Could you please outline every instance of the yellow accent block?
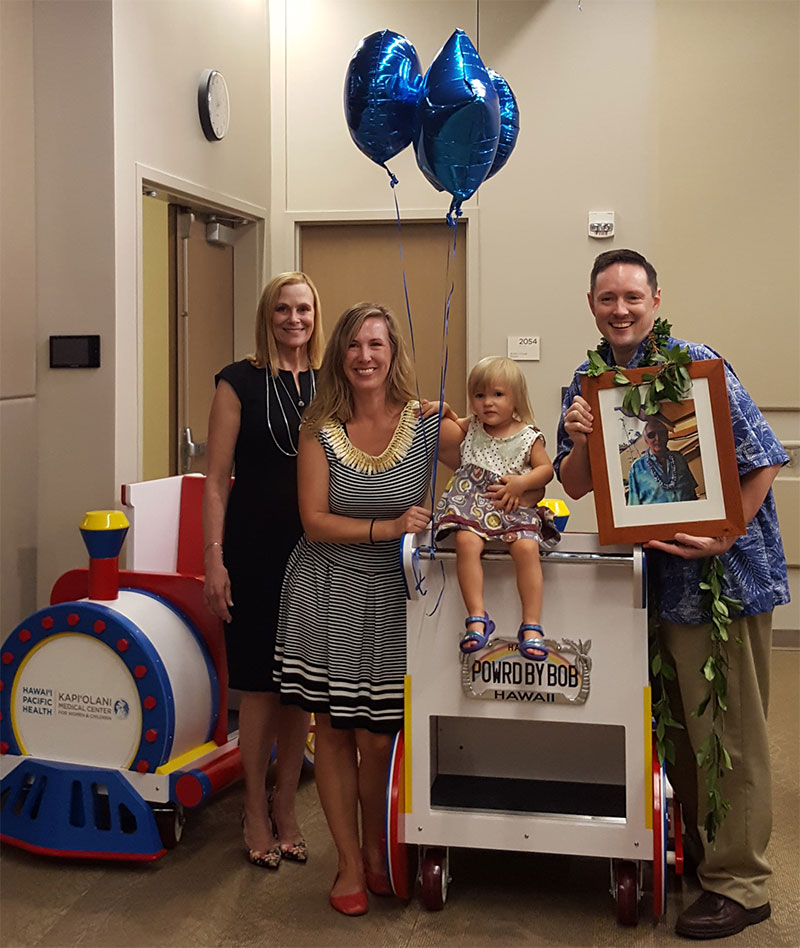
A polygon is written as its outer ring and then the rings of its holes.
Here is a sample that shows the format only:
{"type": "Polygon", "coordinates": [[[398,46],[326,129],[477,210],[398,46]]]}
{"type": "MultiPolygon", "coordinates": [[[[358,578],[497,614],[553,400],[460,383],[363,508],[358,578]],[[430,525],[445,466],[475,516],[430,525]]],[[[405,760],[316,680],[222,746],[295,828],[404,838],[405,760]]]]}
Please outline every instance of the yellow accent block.
{"type": "Polygon", "coordinates": [[[81,530],[100,531],[122,529],[129,527],[129,522],[123,512],[115,510],[97,510],[95,511],[87,511],[80,526],[81,530]]]}
{"type": "Polygon", "coordinates": [[[564,500],[556,498],[545,498],[540,501],[538,506],[544,506],[550,509],[555,516],[570,516],[570,511],[564,500]]]}
{"type": "Polygon", "coordinates": [[[400,808],[402,812],[407,814],[413,812],[412,801],[412,787],[411,724],[411,676],[407,675],[404,678],[404,772],[403,779],[404,793],[400,808]]]}
{"type": "Polygon", "coordinates": [[[653,788],[652,765],[652,745],[653,741],[652,726],[652,703],[651,688],[648,684],[643,690],[644,732],[644,754],[645,784],[645,828],[649,830],[653,829],[653,788]]]}
{"type": "Polygon", "coordinates": [[[157,768],[155,773],[161,775],[166,775],[186,766],[199,758],[216,749],[218,745],[213,740],[188,751],[176,758],[157,768]]]}

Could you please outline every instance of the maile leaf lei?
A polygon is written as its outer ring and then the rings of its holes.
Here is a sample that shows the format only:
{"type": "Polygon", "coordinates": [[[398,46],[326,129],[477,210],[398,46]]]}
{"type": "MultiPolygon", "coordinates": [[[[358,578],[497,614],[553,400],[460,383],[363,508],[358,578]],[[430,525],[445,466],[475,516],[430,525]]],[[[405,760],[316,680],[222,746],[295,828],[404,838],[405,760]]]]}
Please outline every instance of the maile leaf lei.
{"type": "MultiPolygon", "coordinates": [[[[692,713],[696,717],[702,717],[710,707],[711,726],[709,734],[697,750],[697,764],[705,771],[707,810],[704,823],[707,839],[711,844],[730,808],[730,802],[724,798],[719,785],[725,771],[732,769],[731,758],[722,741],[726,706],[728,660],[727,655],[728,627],[742,607],[741,602],[724,595],[725,578],[724,567],[719,557],[713,556],[705,560],[699,586],[703,611],[711,615],[710,654],[702,668],[702,673],[709,684],[708,694],[692,713]]],[[[604,338],[596,350],[588,350],[589,365],[585,373],[592,378],[614,371],[614,384],[628,387],[623,399],[622,412],[630,417],[649,416],[658,413],[660,401],[682,402],[692,387],[688,367],[692,360],[687,348],[669,344],[672,324],[660,317],[655,322],[638,367],[654,366],[654,373],[643,373],[641,385],[632,384],[623,367],[611,363],[613,357],[609,343],[604,338]]],[[[667,728],[684,728],[672,716],[666,682],[676,679],[676,671],[664,658],[660,650],[658,632],[658,612],[655,596],[650,595],[652,607],[649,616],[649,656],[653,695],[652,706],[659,763],[675,762],[674,743],[667,733],[667,728]]]]}

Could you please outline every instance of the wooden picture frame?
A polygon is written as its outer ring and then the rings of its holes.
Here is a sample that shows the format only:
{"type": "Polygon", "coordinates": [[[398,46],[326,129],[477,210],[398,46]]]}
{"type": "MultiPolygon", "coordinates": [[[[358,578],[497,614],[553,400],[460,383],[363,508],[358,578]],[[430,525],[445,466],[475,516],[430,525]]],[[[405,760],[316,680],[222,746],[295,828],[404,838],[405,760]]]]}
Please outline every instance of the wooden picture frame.
{"type": "MultiPolygon", "coordinates": [[[[622,400],[628,387],[614,384],[615,371],[582,379],[582,394],[591,407],[595,423],[588,444],[600,544],[654,540],[672,540],[677,532],[700,536],[740,536],[746,532],[735,447],[722,359],[694,361],[686,365],[693,384],[682,402],[661,401],[657,415],[632,417],[622,412],[622,400]],[[667,452],[663,450],[664,436],[657,423],[667,430],[667,452]],[[656,454],[647,446],[660,440],[661,448],[656,454]]],[[[644,374],[653,374],[653,367],[624,371],[631,384],[642,385],[644,374]]]]}

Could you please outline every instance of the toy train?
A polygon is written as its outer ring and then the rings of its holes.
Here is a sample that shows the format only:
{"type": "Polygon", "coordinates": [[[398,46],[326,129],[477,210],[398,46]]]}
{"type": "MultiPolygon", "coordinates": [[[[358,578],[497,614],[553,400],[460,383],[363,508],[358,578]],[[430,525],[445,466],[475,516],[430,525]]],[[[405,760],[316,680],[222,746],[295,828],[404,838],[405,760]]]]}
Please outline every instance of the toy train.
{"type": "MultiPolygon", "coordinates": [[[[156,860],[181,839],[185,807],[194,807],[242,775],[237,733],[228,733],[228,701],[222,625],[204,606],[202,570],[178,571],[175,564],[156,564],[160,571],[119,570],[118,557],[128,529],[128,520],[120,511],[97,511],[88,513],[80,528],[90,554],[89,568],[67,571],[53,586],[50,605],[27,618],[8,635],[0,649],[0,800],[3,841],[33,852],[61,856],[131,860],[156,860]]],[[[197,478],[188,494],[197,514],[204,480],[197,478]]],[[[170,491],[181,490],[182,478],[168,478],[170,491]]],[[[161,536],[171,533],[162,518],[161,536]]]]}

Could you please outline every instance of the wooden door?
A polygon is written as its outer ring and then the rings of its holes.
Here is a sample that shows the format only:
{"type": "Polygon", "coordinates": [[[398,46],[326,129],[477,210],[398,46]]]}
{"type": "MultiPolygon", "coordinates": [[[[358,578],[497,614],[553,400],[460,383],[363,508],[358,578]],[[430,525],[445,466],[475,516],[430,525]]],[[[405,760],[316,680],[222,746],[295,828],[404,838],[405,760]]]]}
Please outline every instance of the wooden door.
{"type": "Polygon", "coordinates": [[[304,224],[301,230],[301,268],[315,281],[321,297],[324,324],[327,334],[345,309],[360,301],[372,301],[388,306],[395,314],[410,348],[410,332],[403,282],[403,265],[405,270],[414,336],[419,387],[422,398],[439,399],[444,308],[451,283],[455,285],[450,305],[448,340],[449,351],[445,398],[459,414],[465,413],[466,349],[466,224],[459,224],[455,259],[448,263],[453,244],[453,230],[443,221],[432,223],[403,223],[401,235],[403,258],[401,262],[397,225],[384,223],[304,224]]]}
{"type": "Polygon", "coordinates": [[[206,221],[198,215],[177,211],[175,247],[177,282],[177,433],[179,473],[206,472],[205,448],[209,412],[214,393],[214,375],[233,359],[234,344],[233,247],[211,244],[206,241],[206,221]]]}
{"type": "MultiPolygon", "coordinates": [[[[342,312],[354,304],[364,301],[377,302],[394,311],[411,353],[411,334],[403,281],[403,268],[405,272],[414,341],[416,370],[420,396],[432,400],[439,400],[443,357],[443,320],[447,298],[452,284],[447,335],[448,356],[445,390],[445,399],[461,417],[466,411],[466,223],[460,222],[453,256],[454,230],[443,221],[431,223],[403,223],[400,235],[396,224],[378,223],[304,224],[301,230],[301,269],[313,279],[320,294],[326,338],[342,312]]],[[[450,470],[439,464],[436,479],[436,496],[440,496],[449,476],[450,470]]]]}

